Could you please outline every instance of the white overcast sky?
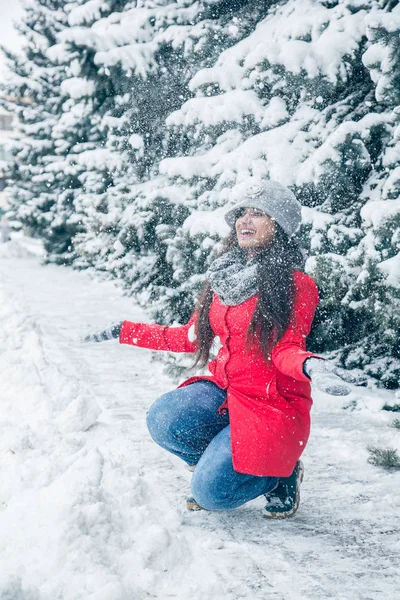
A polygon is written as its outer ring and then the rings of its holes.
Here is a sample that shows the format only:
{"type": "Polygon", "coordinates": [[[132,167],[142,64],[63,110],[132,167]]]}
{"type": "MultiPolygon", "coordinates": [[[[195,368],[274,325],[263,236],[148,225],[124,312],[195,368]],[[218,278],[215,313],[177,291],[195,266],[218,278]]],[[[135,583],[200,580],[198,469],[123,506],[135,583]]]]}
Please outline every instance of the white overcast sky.
{"type": "MultiPolygon", "coordinates": [[[[21,45],[21,38],[19,38],[13,24],[14,21],[21,17],[22,9],[20,0],[0,0],[0,44],[12,50],[17,51],[21,45]]],[[[0,52],[0,76],[3,76],[5,68],[3,56],[0,52]]]]}

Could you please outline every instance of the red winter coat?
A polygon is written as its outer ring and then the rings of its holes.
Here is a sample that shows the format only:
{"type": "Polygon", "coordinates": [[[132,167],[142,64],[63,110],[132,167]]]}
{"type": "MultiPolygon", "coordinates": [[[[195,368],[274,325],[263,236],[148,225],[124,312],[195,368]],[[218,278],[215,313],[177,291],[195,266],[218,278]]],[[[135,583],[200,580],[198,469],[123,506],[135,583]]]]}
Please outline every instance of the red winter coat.
{"type": "MultiPolygon", "coordinates": [[[[296,271],[294,275],[296,293],[293,313],[290,325],[284,335],[272,350],[270,360],[266,361],[262,356],[256,354],[256,348],[246,353],[246,334],[257,300],[257,295],[236,306],[225,306],[215,294],[209,312],[210,324],[216,336],[220,338],[221,346],[216,359],[211,361],[208,366],[212,375],[191,377],[183,383],[179,387],[204,379],[212,381],[227,392],[227,399],[219,410],[229,408],[233,464],[235,471],[260,476],[272,476],[285,477],[291,474],[307,443],[310,429],[310,411],[312,403],[309,378],[303,373],[303,363],[306,358],[315,355],[305,350],[305,342],[310,330],[318,300],[318,291],[315,283],[309,276],[296,271]]],[[[185,326],[174,327],[123,321],[119,342],[152,349],[176,352],[196,352],[195,333],[196,312],[185,326]]]]}

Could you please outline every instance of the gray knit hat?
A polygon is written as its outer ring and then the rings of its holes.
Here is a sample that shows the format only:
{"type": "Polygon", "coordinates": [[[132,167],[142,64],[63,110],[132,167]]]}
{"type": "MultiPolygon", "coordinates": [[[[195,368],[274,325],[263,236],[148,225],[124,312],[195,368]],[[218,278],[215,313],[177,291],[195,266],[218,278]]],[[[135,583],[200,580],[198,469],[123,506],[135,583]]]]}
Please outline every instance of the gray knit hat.
{"type": "Polygon", "coordinates": [[[225,215],[225,221],[233,228],[237,215],[241,208],[256,208],[262,210],[278,223],[289,237],[293,236],[299,228],[301,221],[301,206],[297,199],[289,189],[278,183],[273,181],[266,181],[257,186],[253,185],[246,190],[244,199],[232,207],[225,215]]]}

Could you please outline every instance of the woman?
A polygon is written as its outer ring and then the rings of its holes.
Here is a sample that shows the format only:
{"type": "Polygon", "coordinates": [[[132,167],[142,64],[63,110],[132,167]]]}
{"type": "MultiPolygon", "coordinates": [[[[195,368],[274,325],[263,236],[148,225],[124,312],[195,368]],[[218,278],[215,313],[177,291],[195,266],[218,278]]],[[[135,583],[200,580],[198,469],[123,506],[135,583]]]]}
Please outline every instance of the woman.
{"type": "Polygon", "coordinates": [[[98,341],[119,337],[120,343],[160,350],[197,353],[196,365],[207,365],[213,340],[218,335],[221,345],[217,357],[208,364],[210,375],[190,377],[175,390],[162,395],[148,411],[147,422],[151,436],[162,447],[184,460],[193,473],[191,498],[187,499],[187,508],[214,510],[233,509],[261,495],[266,495],[267,503],[263,513],[266,518],[285,518],[295,514],[299,504],[299,489],[303,476],[303,465],[299,459],[309,438],[311,400],[310,379],[328,394],[345,395],[351,391],[340,376],[355,383],[355,379],[305,349],[305,340],[310,330],[318,300],[317,286],[310,277],[296,269],[302,254],[293,238],[301,223],[301,207],[292,192],[276,182],[265,182],[259,187],[249,189],[242,200],[226,213],[226,221],[231,227],[231,232],[220,255],[210,266],[204,287],[191,320],[183,327],[169,327],[124,321],[87,337],[84,341],[98,341]]]}

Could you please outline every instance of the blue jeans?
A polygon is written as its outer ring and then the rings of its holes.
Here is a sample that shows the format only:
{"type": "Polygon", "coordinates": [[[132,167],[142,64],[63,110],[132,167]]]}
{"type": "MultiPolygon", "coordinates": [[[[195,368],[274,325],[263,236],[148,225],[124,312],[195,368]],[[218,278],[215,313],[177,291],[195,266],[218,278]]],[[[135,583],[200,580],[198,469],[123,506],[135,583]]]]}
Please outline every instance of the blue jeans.
{"type": "Polygon", "coordinates": [[[206,510],[217,510],[234,509],[253,499],[272,490],[278,483],[277,477],[262,477],[235,472],[233,468],[230,438],[229,417],[227,413],[220,415],[216,411],[226,398],[226,392],[210,381],[200,381],[164,394],[153,404],[147,414],[147,426],[152,437],[157,444],[184,460],[189,465],[196,465],[191,486],[193,497],[206,510]]]}

